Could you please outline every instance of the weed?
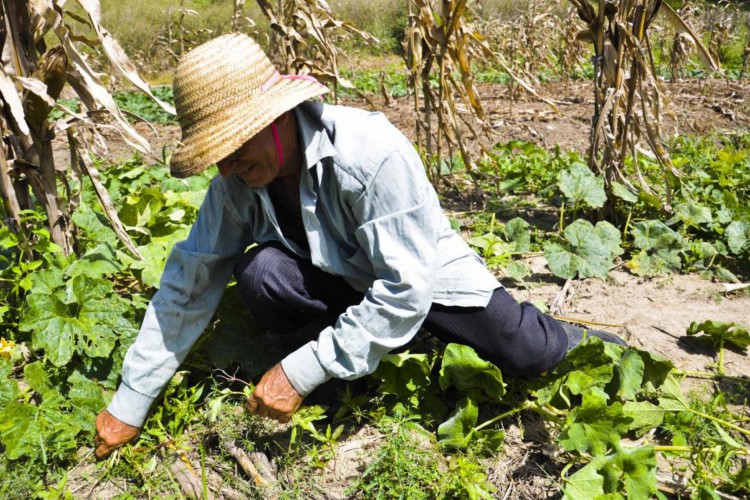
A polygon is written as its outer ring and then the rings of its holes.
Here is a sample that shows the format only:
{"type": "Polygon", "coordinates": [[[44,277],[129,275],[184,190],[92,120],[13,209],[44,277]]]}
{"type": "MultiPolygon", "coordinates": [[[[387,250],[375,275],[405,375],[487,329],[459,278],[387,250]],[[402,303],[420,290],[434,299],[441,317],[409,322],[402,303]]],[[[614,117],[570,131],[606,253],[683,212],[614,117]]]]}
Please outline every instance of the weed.
{"type": "Polygon", "coordinates": [[[432,435],[426,431],[414,421],[413,417],[402,415],[396,415],[392,417],[384,417],[378,423],[378,427],[386,436],[380,447],[376,457],[359,478],[348,490],[348,494],[362,495],[369,498],[408,498],[421,499],[462,497],[481,498],[491,498],[490,493],[493,489],[480,467],[469,458],[458,455],[447,461],[435,446],[432,435]]]}

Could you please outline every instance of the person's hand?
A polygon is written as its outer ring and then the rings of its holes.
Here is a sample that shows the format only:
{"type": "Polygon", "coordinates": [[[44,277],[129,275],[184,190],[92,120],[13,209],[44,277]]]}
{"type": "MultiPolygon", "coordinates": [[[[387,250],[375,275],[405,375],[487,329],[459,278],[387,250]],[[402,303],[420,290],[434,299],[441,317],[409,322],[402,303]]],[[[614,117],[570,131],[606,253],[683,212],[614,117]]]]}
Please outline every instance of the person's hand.
{"type": "Polygon", "coordinates": [[[106,410],[104,410],[97,416],[96,423],[96,431],[94,439],[96,458],[101,459],[107,457],[116,449],[125,444],[136,441],[140,434],[140,429],[132,426],[121,421],[115,417],[106,410]]]}
{"type": "Polygon", "coordinates": [[[282,368],[279,362],[264,374],[254,391],[248,398],[247,405],[250,413],[274,419],[282,423],[288,422],[302,403],[303,398],[292,386],[282,368]]]}

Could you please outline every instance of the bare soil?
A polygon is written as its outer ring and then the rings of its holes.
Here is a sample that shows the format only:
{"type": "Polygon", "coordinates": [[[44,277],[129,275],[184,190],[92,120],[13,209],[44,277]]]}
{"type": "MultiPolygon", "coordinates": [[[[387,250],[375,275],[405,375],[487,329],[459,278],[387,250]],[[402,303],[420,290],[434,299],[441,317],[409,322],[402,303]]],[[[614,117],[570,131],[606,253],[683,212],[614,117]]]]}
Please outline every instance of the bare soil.
{"type": "MultiPolygon", "coordinates": [[[[680,370],[707,371],[716,363],[715,353],[699,342],[685,337],[686,329],[692,321],[716,320],[750,325],[750,289],[728,292],[722,284],[709,282],[695,275],[676,275],[664,278],[643,279],[616,268],[607,280],[589,279],[574,282],[559,314],[570,318],[592,322],[627,339],[632,345],[649,350],[672,361],[680,370]]],[[[480,85],[485,107],[494,125],[495,143],[515,139],[533,142],[549,148],[557,146],[564,150],[585,151],[593,106],[591,83],[554,83],[542,86],[542,95],[555,100],[561,111],[559,116],[544,104],[527,97],[511,103],[505,85],[480,85]]],[[[553,461],[556,451],[544,442],[545,424],[525,415],[522,427],[514,424],[508,427],[505,451],[487,463],[487,473],[497,488],[497,498],[533,499],[559,497],[559,462],[553,461]]],[[[691,81],[666,85],[672,114],[668,116],[665,129],[668,134],[704,134],[717,131],[747,130],[750,125],[750,84],[716,81],[704,83],[691,81]]],[[[344,498],[347,485],[363,471],[382,435],[366,426],[338,444],[336,457],[317,481],[321,486],[316,498],[344,498]]],[[[549,305],[566,283],[550,274],[543,257],[532,257],[527,260],[534,272],[527,288],[504,283],[518,300],[538,301],[549,305]]],[[[86,498],[108,498],[123,493],[122,486],[105,481],[92,484],[85,478],[94,471],[90,466],[82,466],[71,473],[71,481],[86,498]]],[[[401,98],[381,110],[408,135],[413,136],[413,104],[409,98],[401,98]]],[[[148,139],[159,158],[164,145],[170,149],[179,137],[179,127],[169,126],[152,129],[138,124],[138,128],[148,139]]],[[[724,363],[726,375],[747,376],[750,372],[750,356],[727,350],[724,363]]],[[[734,395],[737,410],[748,416],[748,388],[728,383],[721,388],[734,395]]],[[[685,388],[705,396],[713,392],[712,382],[696,378],[686,378],[685,388]]],[[[130,150],[116,141],[108,153],[113,162],[130,157],[130,150]]],[[[218,488],[216,498],[233,498],[231,491],[218,488]]],[[[365,101],[353,100],[344,104],[367,108],[365,101]]]]}

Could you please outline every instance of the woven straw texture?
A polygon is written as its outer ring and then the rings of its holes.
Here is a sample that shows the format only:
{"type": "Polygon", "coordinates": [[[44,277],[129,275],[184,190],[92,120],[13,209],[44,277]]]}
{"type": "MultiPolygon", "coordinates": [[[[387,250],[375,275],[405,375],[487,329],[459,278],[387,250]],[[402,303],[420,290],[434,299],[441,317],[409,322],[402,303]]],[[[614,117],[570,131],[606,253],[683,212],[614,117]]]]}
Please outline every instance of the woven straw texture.
{"type": "Polygon", "coordinates": [[[183,135],[172,157],[171,172],[173,176],[183,178],[200,172],[239,149],[243,144],[285,112],[302,102],[329,91],[326,87],[314,81],[280,78],[272,63],[257,43],[246,35],[231,34],[219,37],[199,46],[183,57],[176,70],[173,85],[176,110],[183,135]]]}

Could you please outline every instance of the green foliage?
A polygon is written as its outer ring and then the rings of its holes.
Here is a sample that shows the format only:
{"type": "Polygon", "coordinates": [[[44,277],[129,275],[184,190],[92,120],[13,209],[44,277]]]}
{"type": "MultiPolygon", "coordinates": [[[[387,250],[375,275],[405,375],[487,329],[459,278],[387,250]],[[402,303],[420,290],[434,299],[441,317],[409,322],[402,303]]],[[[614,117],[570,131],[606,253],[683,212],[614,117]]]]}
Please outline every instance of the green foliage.
{"type": "Polygon", "coordinates": [[[524,220],[520,218],[515,218],[507,222],[502,229],[502,236],[495,233],[500,229],[495,227],[495,216],[493,212],[488,232],[478,236],[471,237],[467,242],[478,250],[489,266],[496,266],[506,264],[513,254],[529,252],[531,244],[531,237],[528,223],[524,220]]]}
{"type": "Polygon", "coordinates": [[[569,169],[562,172],[559,184],[560,189],[563,193],[573,204],[576,210],[582,203],[592,208],[601,208],[606,200],[606,195],[604,189],[604,183],[602,178],[596,176],[588,167],[585,163],[577,161],[571,164],[569,169]]]}
{"type": "Polygon", "coordinates": [[[656,276],[680,270],[681,266],[681,259],[680,254],[684,248],[684,241],[682,236],[674,231],[661,221],[652,220],[639,222],[633,230],[634,245],[641,250],[626,265],[638,276],[656,276]]]}
{"type": "Polygon", "coordinates": [[[535,144],[521,141],[511,141],[504,144],[497,144],[490,153],[488,162],[481,165],[481,171],[473,175],[494,176],[494,190],[499,194],[510,194],[533,193],[544,198],[550,198],[555,194],[558,177],[562,171],[574,164],[584,162],[577,152],[562,152],[558,147],[551,153],[547,150],[535,144]]]}
{"type": "Polygon", "coordinates": [[[19,326],[20,331],[33,332],[33,348],[45,350],[45,355],[55,366],[63,366],[69,363],[75,353],[85,358],[106,358],[112,353],[118,338],[123,337],[127,339],[133,337],[135,333],[133,327],[124,317],[129,305],[113,293],[112,284],[104,280],[96,280],[83,276],[78,276],[63,284],[62,271],[53,271],[43,277],[54,282],[54,289],[47,291],[34,291],[27,297],[28,307],[19,326]]]}
{"type": "Polygon", "coordinates": [[[382,394],[395,396],[398,400],[407,402],[412,408],[418,408],[430,383],[429,375],[432,367],[431,363],[426,354],[411,354],[405,352],[398,354],[391,354],[383,356],[377,369],[373,376],[382,381],[377,391],[382,394]]]}
{"type": "Polygon", "coordinates": [[[700,335],[700,338],[708,338],[711,343],[717,348],[724,346],[730,346],[745,352],[750,344],[750,334],[746,328],[736,323],[727,323],[709,320],[702,322],[692,322],[687,330],[687,335],[691,336],[700,335]]]}
{"type": "MultiPolygon", "coordinates": [[[[138,119],[152,123],[167,124],[176,123],[176,118],[173,114],[168,113],[148,96],[138,91],[121,91],[114,94],[115,101],[122,110],[136,116],[138,119]]],[[[152,88],[152,93],[158,98],[174,106],[174,100],[171,86],[162,86],[152,88]]]]}
{"type": "Polygon", "coordinates": [[[462,394],[467,394],[471,397],[477,398],[483,393],[488,399],[499,401],[505,393],[505,385],[499,368],[491,363],[480,358],[472,348],[458,344],[450,344],[446,347],[443,357],[439,381],[440,387],[444,390],[453,386],[462,394]]]}
{"type": "Polygon", "coordinates": [[[602,455],[619,445],[620,437],[628,431],[629,420],[623,413],[621,403],[616,402],[608,406],[607,401],[610,397],[601,389],[595,387],[583,393],[581,405],[572,409],[567,418],[565,428],[560,436],[560,443],[566,451],[590,452],[595,455],[602,455]]]}
{"type": "Polygon", "coordinates": [[[657,491],[656,476],[656,456],[652,445],[635,448],[622,448],[610,455],[595,457],[590,463],[566,480],[565,499],[603,498],[607,494],[614,495],[614,498],[649,498],[657,491]]]}
{"type": "Polygon", "coordinates": [[[392,418],[382,418],[379,427],[386,437],[378,452],[377,456],[354,485],[348,490],[348,494],[362,496],[369,498],[407,498],[411,499],[454,498],[491,499],[494,489],[488,481],[485,473],[473,461],[461,456],[446,462],[434,447],[432,436],[408,418],[398,417],[392,418]]]}
{"type": "MultiPolygon", "coordinates": [[[[142,295],[153,283],[158,272],[134,261],[125,251],[103,214],[96,209],[95,196],[87,182],[72,186],[80,191],[81,200],[72,218],[79,235],[78,255],[63,257],[56,246],[50,243],[43,215],[25,211],[20,231],[11,231],[7,225],[0,226],[0,310],[6,328],[3,335],[15,344],[8,359],[0,358],[0,438],[6,457],[15,463],[44,464],[55,468],[69,460],[78,449],[82,440],[91,441],[96,414],[103,409],[116,385],[125,351],[135,336],[147,298],[142,295]]],[[[161,264],[168,246],[185,235],[196,213],[208,181],[208,175],[186,182],[169,179],[166,169],[146,166],[136,160],[104,170],[103,181],[109,187],[116,205],[145,254],[155,256],[152,245],[159,245],[161,264]]],[[[161,437],[181,434],[195,416],[194,406],[201,392],[194,388],[187,388],[177,394],[181,401],[162,406],[169,416],[161,437]],[[185,400],[193,409],[183,408],[185,400]],[[175,418],[190,413],[190,418],[175,418]]],[[[53,495],[53,489],[43,488],[39,495],[53,495]]],[[[60,495],[66,480],[59,478],[60,495]]],[[[147,432],[144,439],[154,439],[154,433],[147,432]]]]}
{"type": "Polygon", "coordinates": [[[729,249],[735,254],[739,255],[750,250],[750,221],[733,221],[726,227],[726,233],[729,249]]]}
{"type": "Polygon", "coordinates": [[[620,231],[611,224],[605,221],[600,222],[595,226],[583,219],[578,219],[564,229],[565,241],[559,243],[555,242],[550,242],[545,245],[544,250],[550,269],[555,275],[569,279],[577,276],[581,278],[594,277],[605,278],[614,258],[622,253],[620,231]]]}
{"type": "Polygon", "coordinates": [[[42,402],[38,404],[12,401],[0,412],[0,433],[7,457],[14,460],[23,457],[38,459],[45,463],[51,458],[61,458],[78,448],[76,437],[80,434],[91,435],[93,423],[93,416],[104,407],[104,397],[97,383],[87,378],[79,372],[73,371],[67,379],[57,379],[53,382],[40,362],[36,364],[28,365],[24,371],[30,386],[28,396],[33,391],[42,402]]]}
{"type": "Polygon", "coordinates": [[[450,449],[466,450],[470,448],[480,452],[492,452],[498,450],[505,438],[505,431],[497,429],[482,429],[477,425],[478,415],[478,408],[474,400],[470,398],[464,398],[457,406],[449,418],[439,426],[437,432],[441,445],[450,449]]]}

